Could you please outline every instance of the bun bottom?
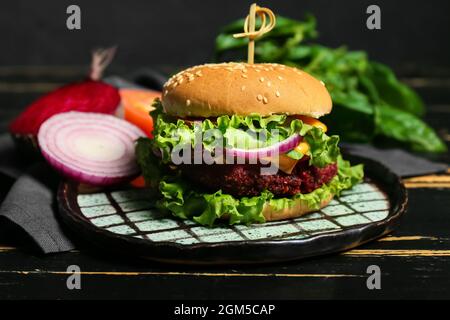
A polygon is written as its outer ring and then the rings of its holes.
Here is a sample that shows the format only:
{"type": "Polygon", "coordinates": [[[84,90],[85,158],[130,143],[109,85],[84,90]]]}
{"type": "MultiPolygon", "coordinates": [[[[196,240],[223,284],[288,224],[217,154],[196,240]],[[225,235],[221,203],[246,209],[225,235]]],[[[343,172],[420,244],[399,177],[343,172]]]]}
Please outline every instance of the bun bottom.
{"type": "Polygon", "coordinates": [[[267,202],[263,209],[263,214],[267,222],[268,221],[275,221],[296,218],[311,212],[319,210],[324,207],[328,205],[331,200],[333,199],[334,195],[332,195],[327,199],[323,200],[320,205],[320,208],[316,209],[312,209],[308,207],[305,201],[301,200],[297,200],[295,204],[291,207],[280,210],[276,210],[271,206],[267,202]]]}

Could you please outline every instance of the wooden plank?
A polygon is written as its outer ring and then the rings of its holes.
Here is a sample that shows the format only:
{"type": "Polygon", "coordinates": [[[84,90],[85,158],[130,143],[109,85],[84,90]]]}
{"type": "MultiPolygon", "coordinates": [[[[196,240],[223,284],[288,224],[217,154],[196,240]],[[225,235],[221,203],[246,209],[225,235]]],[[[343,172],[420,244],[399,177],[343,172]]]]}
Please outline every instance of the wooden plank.
{"type": "Polygon", "coordinates": [[[410,183],[406,182],[408,183],[404,183],[406,188],[410,189],[419,188],[424,188],[441,189],[450,188],[450,182],[448,183],[428,183],[424,182],[420,183],[410,183]]]}
{"type": "Polygon", "coordinates": [[[388,236],[377,240],[380,242],[384,242],[403,241],[409,241],[428,240],[435,240],[439,241],[441,240],[437,237],[421,236],[402,236],[398,237],[394,236],[388,236]]]}
{"type": "Polygon", "coordinates": [[[63,83],[44,82],[22,83],[16,83],[0,82],[0,93],[45,93],[55,89],[63,85],[63,83]]]}
{"type": "Polygon", "coordinates": [[[435,78],[413,77],[409,77],[407,78],[402,78],[402,81],[410,86],[411,86],[417,89],[419,88],[428,87],[449,88],[450,88],[450,78],[435,78]]]}
{"type": "Polygon", "coordinates": [[[11,246],[0,246],[0,252],[6,252],[15,250],[18,248],[11,246]]]}
{"type": "Polygon", "coordinates": [[[407,257],[450,257],[450,250],[419,250],[415,249],[403,250],[376,249],[375,249],[356,249],[346,252],[342,253],[343,255],[354,256],[386,256],[407,257]]]}
{"type": "MultiPolygon", "coordinates": [[[[366,275],[352,274],[310,274],[302,273],[304,274],[286,273],[243,273],[199,272],[137,272],[123,271],[119,272],[105,271],[80,271],[79,275],[122,276],[179,276],[186,277],[184,276],[205,277],[270,277],[307,278],[311,277],[316,278],[331,278],[354,277],[362,277],[366,275]]],[[[37,274],[64,275],[72,275],[74,272],[43,270],[13,270],[1,271],[0,269],[0,274],[10,273],[22,275],[37,274]]]]}
{"type": "Polygon", "coordinates": [[[116,299],[123,298],[162,299],[175,298],[182,299],[186,297],[193,299],[241,299],[250,297],[258,299],[368,298],[376,296],[386,298],[409,298],[416,297],[440,298],[449,297],[450,275],[446,272],[449,262],[449,257],[422,257],[418,260],[407,257],[373,256],[368,257],[337,255],[316,259],[303,260],[299,263],[291,263],[261,266],[242,267],[236,266],[232,268],[223,267],[211,268],[129,263],[120,259],[111,264],[103,260],[86,267],[86,259],[65,260],[64,256],[57,255],[54,259],[50,257],[46,260],[52,261],[50,268],[37,270],[29,267],[23,271],[17,269],[17,263],[10,263],[11,268],[0,274],[1,282],[13,284],[1,286],[0,297],[16,298],[21,297],[46,299],[83,298],[105,298],[116,299]],[[69,262],[81,266],[81,290],[67,290],[66,282],[70,273],[65,272],[69,262]],[[371,265],[377,265],[381,268],[382,291],[368,290],[366,285],[367,269],[371,265]]]}
{"type": "Polygon", "coordinates": [[[404,179],[403,181],[407,183],[421,182],[438,183],[446,182],[450,182],[450,175],[428,175],[424,176],[421,176],[404,179]]]}
{"type": "MultiPolygon", "coordinates": [[[[21,297],[46,299],[83,298],[130,298],[153,299],[182,298],[188,296],[193,299],[239,299],[247,297],[271,299],[344,298],[370,298],[374,293],[366,288],[367,269],[371,264],[380,266],[382,274],[382,289],[379,293],[383,298],[416,297],[449,297],[450,275],[446,272],[450,259],[445,256],[425,256],[416,258],[409,256],[388,256],[370,255],[366,256],[330,255],[320,258],[303,260],[298,262],[248,266],[223,266],[211,267],[176,265],[162,265],[149,261],[145,262],[97,252],[83,253],[70,253],[42,256],[31,255],[27,252],[13,251],[0,258],[0,297],[17,298],[21,297]],[[80,265],[82,290],[67,290],[66,282],[70,274],[66,271],[69,265],[80,265]],[[42,290],[43,286],[49,290],[42,290]]],[[[411,243],[408,241],[398,241],[402,243],[411,243]]],[[[366,245],[364,249],[371,248],[366,245]]]]}
{"type": "Polygon", "coordinates": [[[87,74],[89,67],[87,66],[53,66],[44,65],[40,66],[0,66],[0,77],[15,77],[19,76],[32,78],[37,76],[42,77],[52,77],[56,76],[61,77],[72,77],[76,76],[83,77],[87,74]]]}
{"type": "Polygon", "coordinates": [[[403,183],[404,183],[406,188],[412,188],[410,189],[417,188],[450,188],[450,169],[447,169],[447,174],[434,174],[414,177],[403,179],[403,183]]]}
{"type": "MultiPolygon", "coordinates": [[[[432,236],[411,235],[401,236],[395,236],[389,235],[382,238],[376,240],[376,241],[381,242],[387,242],[410,241],[436,241],[441,243],[444,242],[450,242],[449,238],[436,237],[432,236]]],[[[1,245],[0,243],[0,252],[6,252],[16,250],[22,250],[19,248],[14,246],[8,245],[1,245]]],[[[82,251],[78,250],[75,249],[68,252],[74,253],[78,253],[82,251]]]]}

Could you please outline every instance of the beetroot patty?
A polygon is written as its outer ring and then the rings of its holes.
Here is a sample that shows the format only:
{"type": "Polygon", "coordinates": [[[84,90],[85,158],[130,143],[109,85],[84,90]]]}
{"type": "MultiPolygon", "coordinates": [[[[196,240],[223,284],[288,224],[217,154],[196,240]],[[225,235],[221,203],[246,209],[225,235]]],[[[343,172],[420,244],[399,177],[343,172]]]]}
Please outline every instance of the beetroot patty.
{"type": "Polygon", "coordinates": [[[307,161],[299,161],[291,174],[287,174],[281,171],[274,175],[260,175],[260,165],[241,164],[227,165],[186,165],[182,166],[182,171],[185,177],[213,192],[220,189],[225,193],[238,197],[249,196],[257,196],[264,190],[268,190],[277,196],[290,196],[300,193],[309,193],[327,183],[337,174],[337,164],[331,164],[321,168],[309,166],[307,161]]]}

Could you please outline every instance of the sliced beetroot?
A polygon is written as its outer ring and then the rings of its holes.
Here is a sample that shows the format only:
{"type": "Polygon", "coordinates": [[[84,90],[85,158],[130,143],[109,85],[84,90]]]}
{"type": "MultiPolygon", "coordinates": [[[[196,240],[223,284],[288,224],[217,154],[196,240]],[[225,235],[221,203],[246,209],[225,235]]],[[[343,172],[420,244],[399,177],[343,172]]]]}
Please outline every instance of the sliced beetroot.
{"type": "Polygon", "coordinates": [[[126,121],[110,115],[96,113],[72,112],[55,115],[43,123],[38,134],[38,141],[43,156],[58,172],[67,177],[79,182],[96,186],[107,186],[129,181],[138,175],[139,169],[136,162],[134,150],[136,140],[142,136],[146,136],[144,132],[134,125],[126,121]]]}
{"type": "Polygon", "coordinates": [[[36,136],[42,123],[54,115],[69,111],[78,111],[111,114],[115,113],[120,103],[120,97],[118,89],[99,80],[103,71],[112,59],[115,49],[98,50],[93,53],[91,71],[88,79],[83,81],[69,84],[55,90],[39,98],[26,108],[10,125],[10,132],[16,135],[25,135],[36,136]]]}
{"type": "Polygon", "coordinates": [[[120,102],[120,96],[118,90],[110,85],[99,81],[87,80],[85,81],[66,85],[40,98],[34,102],[11,123],[10,130],[13,134],[28,135],[36,135],[40,127],[44,121],[56,114],[71,111],[93,112],[97,113],[114,114],[120,102]]]}

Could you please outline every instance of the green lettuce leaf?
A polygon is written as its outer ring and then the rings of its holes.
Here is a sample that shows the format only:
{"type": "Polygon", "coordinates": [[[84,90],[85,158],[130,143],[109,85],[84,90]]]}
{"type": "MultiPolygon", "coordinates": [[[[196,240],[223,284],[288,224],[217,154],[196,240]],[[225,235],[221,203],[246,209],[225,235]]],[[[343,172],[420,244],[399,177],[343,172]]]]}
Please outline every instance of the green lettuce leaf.
{"type": "Polygon", "coordinates": [[[135,151],[137,162],[141,169],[143,177],[148,177],[151,179],[147,179],[147,181],[151,187],[157,187],[161,179],[164,175],[164,166],[160,163],[161,161],[154,155],[153,150],[153,143],[151,139],[145,138],[139,138],[137,142],[135,151]]]}
{"type": "MultiPolygon", "coordinates": [[[[265,219],[262,213],[265,205],[269,205],[278,210],[294,206],[299,200],[312,209],[318,209],[322,201],[330,198],[333,194],[339,196],[342,190],[350,188],[363,179],[363,170],[362,165],[350,166],[349,162],[342,159],[338,146],[338,136],[329,137],[321,130],[306,124],[299,120],[293,120],[288,123],[285,115],[275,115],[268,117],[262,117],[258,115],[252,115],[244,117],[236,116],[221,116],[214,123],[209,120],[193,125],[181,120],[171,118],[161,112],[161,108],[158,104],[155,115],[157,119],[154,132],[154,139],[143,138],[139,139],[136,148],[137,160],[142,169],[143,175],[147,183],[159,191],[161,198],[157,204],[160,209],[168,212],[179,218],[193,220],[200,224],[211,226],[215,224],[218,219],[226,218],[229,224],[240,224],[263,223],[265,219]],[[330,163],[338,162],[338,174],[328,183],[308,194],[298,194],[291,197],[277,198],[269,191],[263,191],[259,196],[236,198],[219,190],[213,193],[205,193],[181,178],[178,169],[171,169],[170,162],[170,153],[174,147],[187,144],[192,147],[196,146],[198,142],[197,134],[208,129],[214,129],[228,137],[238,136],[239,139],[245,139],[244,131],[237,129],[249,129],[253,133],[261,133],[270,135],[269,129],[278,129],[278,136],[268,136],[269,143],[286,138],[295,133],[302,135],[310,145],[310,164],[315,166],[322,167],[330,163]],[[158,149],[161,153],[161,158],[154,155],[158,149]]],[[[204,139],[202,143],[204,148],[209,148],[215,144],[214,139],[204,139]]],[[[301,158],[300,153],[292,156],[301,158]]]]}
{"type": "MultiPolygon", "coordinates": [[[[308,153],[311,165],[322,167],[335,162],[339,153],[337,145],[339,140],[338,136],[328,136],[320,129],[304,123],[298,119],[288,119],[286,115],[274,115],[263,117],[257,114],[252,114],[247,116],[229,115],[220,116],[213,122],[208,119],[193,123],[171,117],[159,111],[156,115],[156,124],[153,132],[154,138],[153,146],[161,151],[163,163],[170,163],[171,152],[185,146],[194,147],[202,143],[203,148],[210,151],[217,147],[235,147],[251,149],[270,146],[287,138],[296,133],[304,137],[311,147],[308,153]],[[201,140],[201,133],[211,129],[214,133],[210,138],[201,140]]],[[[290,157],[297,160],[304,156],[294,151],[286,154],[290,157]]],[[[158,110],[162,110],[161,106],[156,106],[158,110]]],[[[160,104],[159,100],[156,104],[160,104]]]]}
{"type": "Polygon", "coordinates": [[[310,164],[319,167],[323,167],[328,164],[336,162],[337,159],[340,154],[340,151],[338,145],[339,137],[335,135],[330,137],[326,136],[321,130],[317,128],[313,128],[305,138],[310,146],[310,155],[311,157],[310,164]]]}
{"type": "Polygon", "coordinates": [[[265,219],[262,213],[264,207],[267,203],[275,209],[278,210],[294,206],[300,200],[311,209],[318,209],[322,201],[329,198],[333,195],[339,196],[342,191],[351,187],[361,181],[363,177],[363,169],[362,165],[350,166],[349,161],[344,161],[340,155],[337,159],[338,167],[338,174],[328,183],[308,194],[298,194],[294,196],[285,198],[274,198],[274,195],[268,191],[263,191],[260,196],[250,197],[245,197],[238,199],[228,194],[224,194],[220,190],[214,193],[204,193],[199,190],[195,190],[194,186],[179,177],[166,177],[159,183],[159,189],[162,195],[162,199],[158,203],[158,207],[163,210],[167,210],[175,216],[184,219],[191,219],[202,225],[213,226],[218,220],[225,217],[229,224],[241,224],[264,223],[265,219]]]}

